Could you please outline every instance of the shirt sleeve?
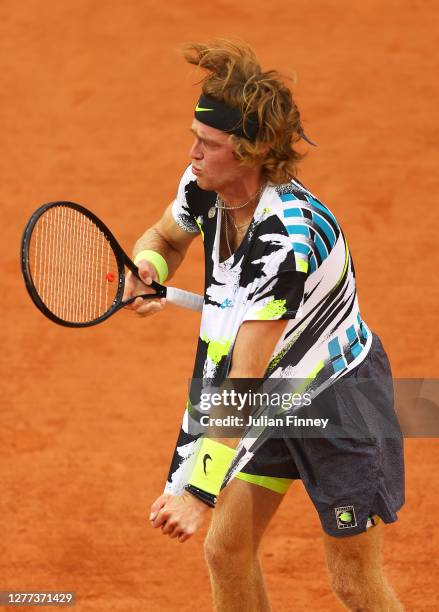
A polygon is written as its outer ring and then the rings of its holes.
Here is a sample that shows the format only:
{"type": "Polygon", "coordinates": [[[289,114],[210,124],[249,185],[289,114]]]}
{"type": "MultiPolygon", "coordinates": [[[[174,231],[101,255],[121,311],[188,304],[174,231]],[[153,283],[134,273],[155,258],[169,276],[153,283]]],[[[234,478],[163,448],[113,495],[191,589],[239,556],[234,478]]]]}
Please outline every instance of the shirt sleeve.
{"type": "Polygon", "coordinates": [[[199,233],[200,229],[187,197],[188,185],[196,180],[196,179],[191,170],[191,166],[189,166],[183,175],[179,185],[176,197],[172,204],[172,212],[174,219],[181,229],[190,233],[199,233]]]}

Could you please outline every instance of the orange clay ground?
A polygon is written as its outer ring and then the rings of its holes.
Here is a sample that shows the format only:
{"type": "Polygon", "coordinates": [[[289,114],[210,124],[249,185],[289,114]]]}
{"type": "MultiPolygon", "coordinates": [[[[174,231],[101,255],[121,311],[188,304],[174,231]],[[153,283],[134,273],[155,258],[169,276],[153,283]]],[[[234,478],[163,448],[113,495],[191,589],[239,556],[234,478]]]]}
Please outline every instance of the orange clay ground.
{"type": "MultiPolygon", "coordinates": [[[[171,200],[188,158],[192,109],[198,94],[195,75],[177,53],[179,43],[218,36],[243,38],[255,47],[264,67],[297,74],[296,96],[308,135],[318,143],[303,164],[299,177],[334,211],[342,224],[355,260],[362,316],[382,338],[397,377],[433,377],[439,374],[437,343],[438,112],[437,45],[439,6],[434,0],[336,0],[256,0],[197,2],[193,0],[60,1],[4,0],[0,6],[0,144],[2,373],[1,380],[0,590],[75,590],[79,612],[207,611],[211,609],[208,579],[202,552],[202,532],[182,546],[150,528],[147,519],[150,504],[162,490],[180,422],[196,344],[198,316],[172,307],[153,319],[140,320],[127,311],[90,330],[70,330],[53,325],[34,308],[24,289],[18,264],[21,230],[32,211],[43,202],[62,198],[81,202],[103,218],[129,252],[137,236],[156,219],[171,200]]],[[[397,523],[385,529],[385,558],[387,573],[408,611],[438,611],[438,441],[411,438],[406,442],[407,500],[397,523]]],[[[341,611],[328,585],[318,519],[300,483],[294,484],[267,533],[262,559],[275,611],[341,611]]],[[[193,247],[174,281],[176,285],[198,291],[202,288],[202,251],[199,243],[193,247]]]]}

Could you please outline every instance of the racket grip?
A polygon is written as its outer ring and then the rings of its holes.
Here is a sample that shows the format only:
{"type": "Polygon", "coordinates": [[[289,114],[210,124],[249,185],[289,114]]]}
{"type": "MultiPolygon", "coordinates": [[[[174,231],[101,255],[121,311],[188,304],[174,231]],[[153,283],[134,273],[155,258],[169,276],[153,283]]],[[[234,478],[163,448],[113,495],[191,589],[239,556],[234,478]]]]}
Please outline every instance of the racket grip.
{"type": "Polygon", "coordinates": [[[204,300],[202,296],[194,293],[171,287],[167,287],[166,296],[167,301],[177,306],[189,309],[196,311],[201,311],[203,307],[204,300]]]}

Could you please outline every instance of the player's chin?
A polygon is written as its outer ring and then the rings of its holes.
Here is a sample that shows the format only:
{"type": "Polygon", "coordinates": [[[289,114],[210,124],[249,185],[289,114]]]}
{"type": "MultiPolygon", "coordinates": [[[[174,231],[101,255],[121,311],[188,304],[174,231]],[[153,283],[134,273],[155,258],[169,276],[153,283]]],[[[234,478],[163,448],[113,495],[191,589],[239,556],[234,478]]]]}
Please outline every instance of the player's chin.
{"type": "Polygon", "coordinates": [[[197,176],[196,179],[198,187],[203,190],[208,191],[214,191],[214,189],[209,179],[203,176],[197,176]]]}

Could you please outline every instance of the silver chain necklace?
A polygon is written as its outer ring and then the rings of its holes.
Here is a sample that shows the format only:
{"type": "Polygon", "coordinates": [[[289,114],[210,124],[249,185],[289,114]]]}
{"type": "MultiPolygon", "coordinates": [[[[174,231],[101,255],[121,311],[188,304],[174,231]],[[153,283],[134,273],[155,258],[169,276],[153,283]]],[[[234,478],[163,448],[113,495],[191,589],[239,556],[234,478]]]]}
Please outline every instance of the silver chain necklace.
{"type": "MultiPolygon", "coordinates": [[[[248,226],[250,222],[245,222],[247,223],[238,226],[235,222],[232,216],[231,215],[229,220],[230,220],[236,231],[239,231],[248,226]]],[[[225,215],[226,213],[228,217],[228,215],[226,212],[225,215]]]]}
{"type": "MultiPolygon", "coordinates": [[[[232,255],[232,250],[230,244],[228,222],[228,216],[227,211],[232,210],[240,209],[246,206],[255,198],[257,203],[259,203],[260,198],[265,187],[264,183],[258,190],[258,191],[253,194],[248,201],[241,205],[233,206],[226,206],[225,203],[217,193],[217,199],[214,207],[222,211],[222,216],[224,220],[225,234],[227,248],[229,253],[229,257],[233,256],[232,255]]],[[[233,225],[237,231],[245,226],[250,224],[250,222],[238,227],[232,219],[233,225]]]]}
{"type": "Polygon", "coordinates": [[[215,208],[222,210],[235,210],[240,209],[246,206],[255,198],[259,198],[265,186],[264,183],[247,201],[240,205],[226,206],[224,201],[218,193],[215,204],[215,208]]]}

